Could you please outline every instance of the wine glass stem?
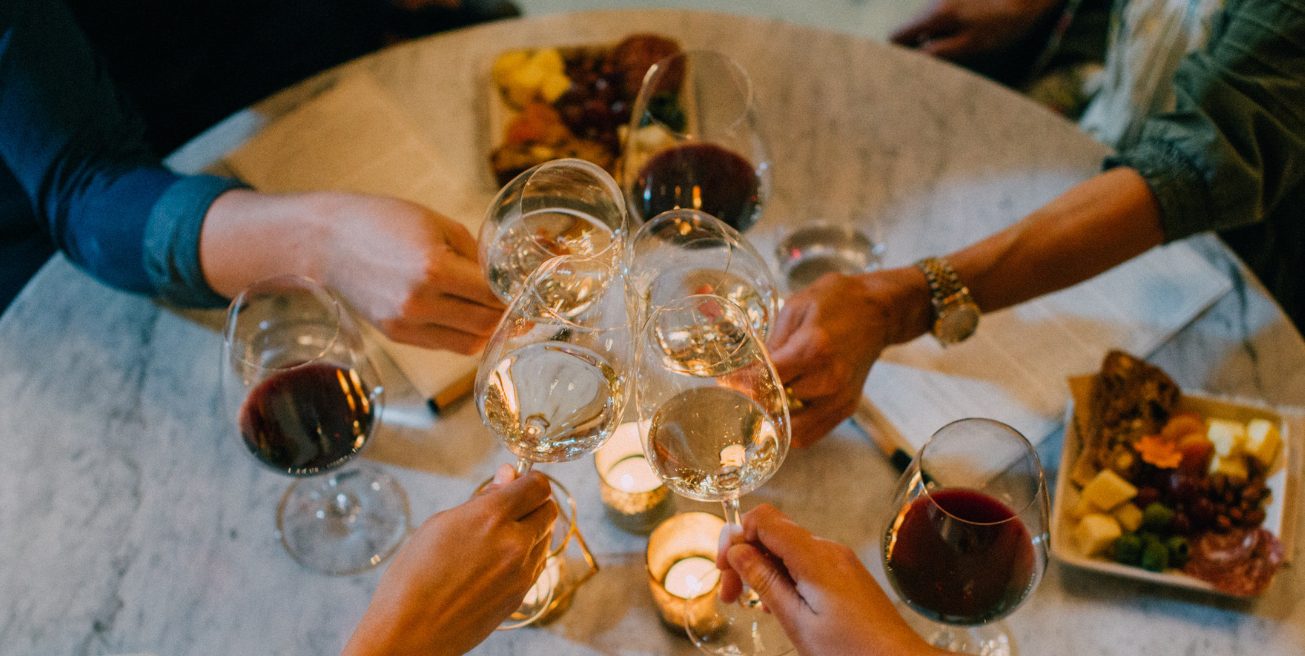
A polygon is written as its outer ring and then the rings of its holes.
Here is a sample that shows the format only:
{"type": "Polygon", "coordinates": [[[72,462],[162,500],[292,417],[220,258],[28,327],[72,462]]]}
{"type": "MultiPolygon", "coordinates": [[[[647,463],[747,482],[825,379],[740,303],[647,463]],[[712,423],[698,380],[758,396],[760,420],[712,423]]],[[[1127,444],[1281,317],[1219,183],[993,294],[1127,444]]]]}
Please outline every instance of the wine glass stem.
{"type": "MultiPolygon", "coordinates": [[[[739,499],[736,495],[722,499],[724,514],[728,529],[732,533],[742,534],[742,530],[739,499]]],[[[761,604],[761,600],[758,594],[744,582],[742,591],[738,599],[740,605],[747,608],[755,608],[761,604]]]]}
{"type": "Polygon", "coordinates": [[[517,476],[520,477],[531,471],[533,465],[533,461],[523,458],[519,458],[516,464],[515,469],[517,476]]]}

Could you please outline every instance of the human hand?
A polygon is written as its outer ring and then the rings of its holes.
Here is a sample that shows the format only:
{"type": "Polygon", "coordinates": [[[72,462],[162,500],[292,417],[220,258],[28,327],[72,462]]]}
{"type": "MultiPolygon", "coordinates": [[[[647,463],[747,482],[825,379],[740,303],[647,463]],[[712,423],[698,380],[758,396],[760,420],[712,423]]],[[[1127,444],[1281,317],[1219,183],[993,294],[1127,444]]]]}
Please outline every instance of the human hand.
{"type": "Polygon", "coordinates": [[[477,262],[477,243],[466,228],[448,217],[404,200],[355,194],[323,193],[315,195],[323,232],[318,244],[320,269],[318,278],[341,294],[351,306],[393,340],[431,348],[440,348],[468,354],[478,351],[492,334],[504,307],[490,289],[477,262]]]}
{"type": "Polygon", "coordinates": [[[368,608],[345,649],[345,656],[422,654],[427,655],[463,654],[482,641],[516,608],[541,571],[551,544],[552,525],[558,513],[547,478],[536,472],[515,480],[511,466],[503,465],[495,475],[495,485],[468,502],[432,516],[418,528],[384,573],[368,608]]]}
{"type": "Polygon", "coordinates": [[[838,543],[815,536],[766,503],[743,515],[741,532],[723,533],[716,565],[722,570],[721,600],[731,604],[739,598],[744,582],[758,594],[767,609],[773,613],[800,654],[920,655],[945,653],[931,647],[908,626],[885,593],[851,549],[838,543]]]}
{"type": "Polygon", "coordinates": [[[1050,16],[1051,12],[1064,5],[1064,0],[936,0],[930,6],[890,35],[890,40],[896,44],[919,49],[930,54],[953,61],[960,61],[983,55],[987,55],[1014,46],[1022,39],[1030,34],[1050,16]]]}

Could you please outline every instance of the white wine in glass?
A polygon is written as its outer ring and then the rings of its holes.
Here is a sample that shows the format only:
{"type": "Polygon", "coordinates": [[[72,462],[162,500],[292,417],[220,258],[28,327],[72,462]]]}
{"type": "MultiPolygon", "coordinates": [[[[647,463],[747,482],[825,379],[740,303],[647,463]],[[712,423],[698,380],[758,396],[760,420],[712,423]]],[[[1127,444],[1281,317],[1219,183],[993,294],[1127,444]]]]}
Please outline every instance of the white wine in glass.
{"type": "MultiPolygon", "coordinates": [[[[728,300],[714,295],[691,295],[653,309],[638,336],[636,350],[635,391],[647,459],[664,482],[676,493],[701,501],[721,501],[727,524],[739,531],[739,498],[766,482],[780,468],[788,449],[791,433],[786,395],[774,368],[745,311],[728,300]]],[[[733,604],[718,603],[710,609],[711,617],[698,616],[702,609],[686,606],[685,630],[700,650],[710,654],[774,656],[792,649],[778,622],[762,608],[758,596],[749,589],[733,604]]]]}

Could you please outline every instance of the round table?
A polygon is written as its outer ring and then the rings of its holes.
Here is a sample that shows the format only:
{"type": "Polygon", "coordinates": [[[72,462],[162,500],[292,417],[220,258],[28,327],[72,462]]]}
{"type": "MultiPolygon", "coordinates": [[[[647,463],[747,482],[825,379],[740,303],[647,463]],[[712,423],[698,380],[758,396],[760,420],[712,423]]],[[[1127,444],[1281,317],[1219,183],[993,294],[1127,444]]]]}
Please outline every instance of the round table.
{"type": "MultiPolygon", "coordinates": [[[[55,257],[0,319],[0,424],[6,426],[0,463],[0,587],[8,601],[0,619],[0,651],[17,654],[324,654],[338,652],[367,604],[379,572],[337,578],[306,572],[283,552],[272,527],[275,504],[289,480],[264,470],[244,451],[218,401],[219,312],[180,312],[109,289],[55,257]]],[[[301,83],[212,129],[169,160],[182,171],[209,167],[266,123],[353,71],[367,70],[465,177],[456,181],[488,199],[484,98],[489,62],[503,48],[611,41],[638,29],[672,34],[687,46],[711,47],[733,54],[753,72],[766,135],[776,164],[767,222],[820,218],[871,217],[919,224],[920,244],[890,244],[889,264],[905,263],[924,249],[953,249],[1023,215],[1096,170],[1105,150],[1070,123],[1005,89],[927,57],[870,40],[757,18],[667,10],[585,13],[501,22],[396,46],[301,83]],[[959,212],[969,217],[966,231],[940,229],[959,212]]],[[[1305,580],[1296,568],[1286,568],[1264,598],[1237,602],[1080,572],[1053,562],[1037,592],[1008,620],[1023,654],[1226,653],[1297,654],[1305,652],[1305,580]]],[[[591,462],[543,466],[571,489],[579,502],[579,525],[602,566],[563,616],[546,626],[493,634],[475,654],[691,654],[692,646],[660,625],[644,582],[643,537],[624,533],[604,518],[591,462]]],[[[1305,400],[1305,342],[1263,290],[1216,239],[1193,240],[1203,254],[1234,279],[1234,290],[1152,356],[1183,385],[1283,403],[1305,400]]],[[[813,449],[792,452],[779,473],[744,503],[772,502],[815,532],[851,544],[882,582],[876,539],[897,473],[857,429],[846,423],[813,449]]],[[[507,454],[480,424],[472,403],[438,420],[390,369],[387,421],[371,454],[407,488],[415,521],[463,501],[507,454]]],[[[1053,476],[1060,439],[1053,435],[1040,450],[1053,476]]]]}

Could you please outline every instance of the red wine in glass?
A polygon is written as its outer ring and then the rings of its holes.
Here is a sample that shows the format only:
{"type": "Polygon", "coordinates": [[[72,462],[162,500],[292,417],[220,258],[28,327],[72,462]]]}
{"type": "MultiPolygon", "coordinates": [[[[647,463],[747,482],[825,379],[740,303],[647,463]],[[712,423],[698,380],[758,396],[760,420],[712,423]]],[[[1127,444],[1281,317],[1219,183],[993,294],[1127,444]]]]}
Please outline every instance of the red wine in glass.
{"type": "Polygon", "coordinates": [[[756,169],[748,160],[734,152],[712,143],[691,142],[678,145],[656,153],[641,167],[631,190],[633,203],[645,220],[668,210],[682,208],[697,209],[717,217],[742,233],[755,223],[760,213],[760,183],[756,169]]]}
{"type": "Polygon", "coordinates": [[[885,567],[888,577],[904,601],[915,610],[935,621],[951,624],[970,625],[982,624],[1002,617],[1014,609],[1032,589],[1035,581],[1035,553],[1030,533],[1014,511],[998,500],[984,493],[964,488],[948,488],[930,492],[913,500],[891,524],[885,539],[885,567]]]}
{"type": "Polygon", "coordinates": [[[365,444],[375,417],[375,408],[368,393],[371,388],[355,371],[330,364],[311,363],[276,371],[250,391],[240,410],[239,427],[246,446],[258,459],[276,470],[295,476],[308,476],[340,466],[354,456],[365,444]]]}

